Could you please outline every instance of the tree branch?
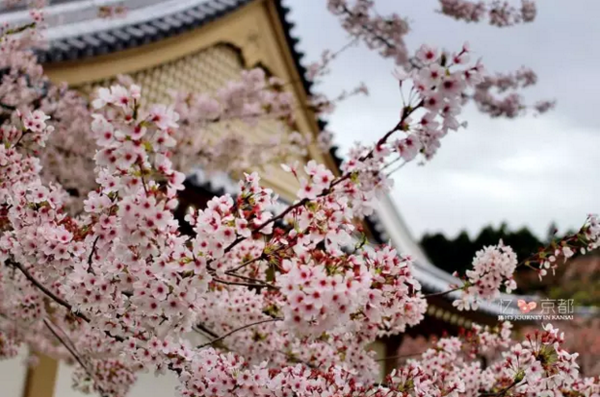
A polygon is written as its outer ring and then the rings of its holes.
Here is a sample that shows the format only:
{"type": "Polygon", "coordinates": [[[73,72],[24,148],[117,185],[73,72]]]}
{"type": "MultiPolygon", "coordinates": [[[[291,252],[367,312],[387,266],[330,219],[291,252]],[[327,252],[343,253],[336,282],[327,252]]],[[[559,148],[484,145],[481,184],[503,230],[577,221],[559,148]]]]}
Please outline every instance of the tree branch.
{"type": "Polygon", "coordinates": [[[482,393],[478,396],[481,397],[501,397],[505,396],[507,392],[519,383],[519,381],[515,380],[510,384],[510,385],[499,391],[494,393],[482,393]]]}
{"type": "Polygon", "coordinates": [[[71,305],[63,299],[58,296],[51,291],[38,281],[28,270],[24,268],[22,264],[15,262],[11,260],[7,260],[7,265],[15,267],[13,268],[19,269],[26,278],[46,295],[60,305],[67,309],[76,316],[89,323],[90,319],[84,315],[80,313],[74,311],[72,305],[71,305]]]}
{"type": "Polygon", "coordinates": [[[228,285],[232,285],[243,286],[261,288],[267,288],[271,289],[278,290],[279,288],[273,285],[266,283],[247,283],[231,281],[228,281],[216,278],[213,278],[213,281],[223,284],[228,285]]]}
{"type": "Polygon", "coordinates": [[[97,243],[100,237],[101,236],[97,236],[94,240],[93,242],[92,249],[88,257],[88,273],[94,274],[95,275],[92,264],[93,264],[93,257],[95,253],[97,243]]]}
{"type": "Polygon", "coordinates": [[[235,329],[211,341],[198,346],[197,345],[197,349],[199,349],[212,345],[217,342],[221,341],[235,333],[251,327],[265,323],[279,321],[283,320],[283,318],[277,317],[275,318],[271,318],[255,322],[256,323],[251,323],[235,329]]]}
{"type": "Polygon", "coordinates": [[[199,323],[194,326],[197,330],[209,335],[210,336],[214,338],[218,338],[220,336],[213,331],[209,329],[202,324],[199,323]]]}
{"type": "Polygon", "coordinates": [[[424,295],[424,298],[427,299],[434,297],[439,297],[447,295],[455,291],[462,290],[463,287],[457,287],[446,291],[435,293],[424,295]]]}
{"type": "Polygon", "coordinates": [[[45,325],[55,337],[69,352],[73,357],[90,377],[94,382],[97,388],[101,395],[106,397],[108,395],[102,388],[99,382],[92,371],[77,351],[74,344],[69,340],[67,335],[62,331],[65,335],[65,339],[61,337],[54,327],[60,328],[51,322],[52,321],[45,317],[43,321],[45,325]]]}
{"type": "MultiPolygon", "coordinates": [[[[92,322],[88,317],[81,313],[74,311],[72,305],[67,302],[52,292],[37,280],[28,270],[24,268],[22,264],[11,260],[7,260],[8,265],[20,270],[29,281],[46,295],[60,305],[67,309],[72,314],[88,323],[92,322]]],[[[112,335],[109,331],[102,331],[106,336],[119,342],[123,342],[125,340],[121,337],[112,335]]]]}
{"type": "MultiPolygon", "coordinates": [[[[422,101],[414,107],[406,106],[403,110],[401,119],[395,127],[389,131],[381,138],[377,142],[374,148],[365,155],[358,159],[362,162],[373,157],[375,152],[375,149],[386,143],[390,136],[394,133],[401,130],[408,117],[415,111],[423,106],[424,102],[422,101]]],[[[278,215],[262,223],[252,230],[257,233],[267,226],[284,218],[288,214],[294,210],[311,202],[308,198],[305,198],[288,207],[278,215]]],[[[317,198],[321,198],[331,194],[336,186],[351,178],[353,173],[346,173],[331,183],[329,187],[317,196],[317,198]]],[[[228,252],[240,243],[246,239],[246,237],[238,237],[224,249],[224,253],[228,252]]]]}

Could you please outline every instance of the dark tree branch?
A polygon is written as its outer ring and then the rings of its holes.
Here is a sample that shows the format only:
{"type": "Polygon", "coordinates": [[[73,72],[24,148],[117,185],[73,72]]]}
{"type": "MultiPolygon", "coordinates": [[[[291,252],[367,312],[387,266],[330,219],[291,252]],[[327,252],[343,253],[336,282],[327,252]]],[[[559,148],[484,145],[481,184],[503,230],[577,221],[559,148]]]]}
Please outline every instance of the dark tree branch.
{"type": "Polygon", "coordinates": [[[80,313],[74,311],[72,305],[67,302],[55,294],[38,281],[23,265],[17,262],[11,260],[7,260],[8,265],[20,270],[22,273],[29,281],[46,295],[60,305],[67,309],[76,316],[89,323],[90,319],[84,315],[80,313]]]}
{"type": "Polygon", "coordinates": [[[217,342],[221,341],[235,333],[251,327],[265,323],[280,321],[284,319],[277,317],[275,318],[271,318],[251,323],[235,329],[211,341],[198,346],[197,345],[197,349],[199,349],[212,345],[217,342]]]}

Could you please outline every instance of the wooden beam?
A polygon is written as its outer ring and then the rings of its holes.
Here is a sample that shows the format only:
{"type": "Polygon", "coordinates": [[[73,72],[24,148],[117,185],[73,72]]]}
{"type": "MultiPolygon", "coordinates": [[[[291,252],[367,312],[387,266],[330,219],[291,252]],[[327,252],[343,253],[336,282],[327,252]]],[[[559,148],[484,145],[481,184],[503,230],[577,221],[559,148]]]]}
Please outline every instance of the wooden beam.
{"type": "Polygon", "coordinates": [[[53,397],[57,375],[58,375],[58,362],[48,356],[32,353],[38,360],[38,364],[28,368],[26,376],[24,392],[23,393],[23,397],[53,397]]]}
{"type": "Polygon", "coordinates": [[[398,368],[399,364],[398,352],[402,343],[403,339],[403,334],[399,334],[382,338],[381,341],[385,347],[385,355],[381,358],[385,358],[382,363],[384,377],[390,374],[394,369],[398,368]]]}

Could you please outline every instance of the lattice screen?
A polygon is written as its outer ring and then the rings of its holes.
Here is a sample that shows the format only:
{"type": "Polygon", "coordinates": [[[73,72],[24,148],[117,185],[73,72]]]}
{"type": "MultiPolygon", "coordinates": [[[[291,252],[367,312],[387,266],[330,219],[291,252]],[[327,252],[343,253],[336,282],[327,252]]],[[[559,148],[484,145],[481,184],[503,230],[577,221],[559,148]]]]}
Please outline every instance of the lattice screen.
{"type": "MultiPolygon", "coordinates": [[[[167,63],[133,73],[130,75],[136,83],[141,85],[143,89],[143,102],[150,103],[167,103],[171,101],[170,90],[192,92],[214,92],[230,80],[239,78],[240,73],[244,68],[238,52],[234,49],[226,45],[217,45],[201,51],[167,63]]],[[[80,88],[85,92],[91,94],[95,88],[112,84],[116,81],[116,77],[84,85],[80,88]]]]}
{"type": "Polygon", "coordinates": [[[169,90],[192,92],[214,92],[228,81],[234,79],[238,79],[243,68],[241,60],[237,51],[225,45],[218,45],[208,49],[156,67],[133,74],[132,78],[146,90],[146,100],[151,103],[166,103],[170,100],[169,90]]]}

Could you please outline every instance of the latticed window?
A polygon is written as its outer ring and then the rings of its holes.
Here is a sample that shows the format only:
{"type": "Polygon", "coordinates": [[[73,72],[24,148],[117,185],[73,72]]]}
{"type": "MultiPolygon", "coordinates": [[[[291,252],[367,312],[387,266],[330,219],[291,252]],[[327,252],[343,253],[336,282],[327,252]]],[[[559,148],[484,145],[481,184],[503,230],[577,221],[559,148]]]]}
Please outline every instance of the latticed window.
{"type": "MultiPolygon", "coordinates": [[[[143,88],[143,103],[169,103],[171,99],[170,91],[176,91],[199,93],[213,93],[225,85],[227,81],[238,79],[244,67],[239,52],[231,46],[224,44],[219,44],[182,58],[130,74],[134,81],[143,88]]],[[[87,84],[80,88],[90,95],[96,87],[109,85],[116,82],[116,77],[87,84]]]]}

